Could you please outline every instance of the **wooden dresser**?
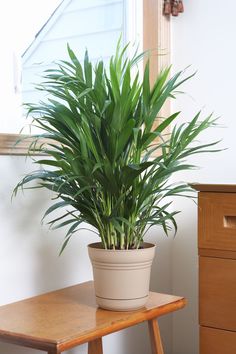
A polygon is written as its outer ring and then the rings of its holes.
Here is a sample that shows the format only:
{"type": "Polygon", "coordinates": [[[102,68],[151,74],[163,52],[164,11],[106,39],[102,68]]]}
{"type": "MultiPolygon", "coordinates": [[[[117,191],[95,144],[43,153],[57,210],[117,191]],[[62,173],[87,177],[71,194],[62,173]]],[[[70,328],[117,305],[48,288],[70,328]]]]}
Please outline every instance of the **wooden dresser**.
{"type": "Polygon", "coordinates": [[[200,354],[236,354],[236,185],[213,185],[195,184],[191,186],[199,191],[198,200],[198,240],[199,262],[199,314],[200,336],[200,354]]]}

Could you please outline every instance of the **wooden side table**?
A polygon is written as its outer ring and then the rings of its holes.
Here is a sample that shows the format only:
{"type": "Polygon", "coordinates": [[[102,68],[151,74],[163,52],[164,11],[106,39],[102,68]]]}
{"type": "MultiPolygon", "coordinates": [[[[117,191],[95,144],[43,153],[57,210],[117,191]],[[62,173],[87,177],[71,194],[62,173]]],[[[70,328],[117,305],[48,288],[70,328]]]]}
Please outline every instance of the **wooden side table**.
{"type": "Polygon", "coordinates": [[[160,316],[177,310],[183,308],[187,302],[184,298],[175,296],[162,294],[151,292],[147,305],[142,309],[130,312],[114,312],[101,309],[96,306],[94,293],[93,282],[88,282],[58,290],[0,307],[0,341],[41,350],[48,352],[48,354],[58,354],[66,350],[88,342],[88,354],[102,354],[102,337],[106,335],[137,324],[141,322],[148,321],[152,350],[153,354],[164,354],[158,324],[156,319],[160,316]]]}

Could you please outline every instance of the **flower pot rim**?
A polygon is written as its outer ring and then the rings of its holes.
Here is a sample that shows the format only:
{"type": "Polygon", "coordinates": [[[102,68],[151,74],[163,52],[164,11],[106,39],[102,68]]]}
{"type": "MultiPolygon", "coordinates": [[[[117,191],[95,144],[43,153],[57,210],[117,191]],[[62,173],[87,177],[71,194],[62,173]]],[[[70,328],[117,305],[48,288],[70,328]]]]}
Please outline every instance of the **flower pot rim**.
{"type": "Polygon", "coordinates": [[[135,249],[106,249],[101,247],[102,243],[103,242],[96,242],[92,243],[89,243],[87,247],[89,248],[96,249],[96,251],[100,251],[117,252],[135,252],[133,251],[140,252],[146,250],[144,249],[156,248],[157,246],[155,244],[147,242],[143,242],[142,245],[144,246],[143,248],[135,249]]]}

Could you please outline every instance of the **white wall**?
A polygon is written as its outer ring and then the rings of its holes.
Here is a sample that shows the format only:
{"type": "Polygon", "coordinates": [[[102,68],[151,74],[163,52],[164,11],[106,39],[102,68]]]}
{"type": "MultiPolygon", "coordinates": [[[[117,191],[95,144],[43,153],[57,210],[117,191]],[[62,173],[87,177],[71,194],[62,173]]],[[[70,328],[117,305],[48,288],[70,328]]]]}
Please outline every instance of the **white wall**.
{"type": "MultiPolygon", "coordinates": [[[[221,146],[229,148],[228,150],[215,154],[198,157],[194,160],[202,169],[178,176],[184,180],[208,183],[236,183],[235,151],[236,147],[235,133],[236,129],[236,115],[235,110],[236,92],[235,88],[236,70],[236,47],[235,40],[236,24],[235,20],[236,4],[233,0],[218,1],[208,0],[210,1],[200,0],[196,1],[185,1],[185,13],[172,21],[172,59],[174,71],[190,66],[189,72],[197,71],[196,77],[185,85],[185,91],[189,94],[179,98],[173,105],[173,110],[183,110],[182,119],[187,122],[199,108],[203,108],[203,115],[213,111],[216,116],[221,116],[219,122],[224,128],[211,130],[204,135],[203,141],[207,142],[216,139],[223,139],[221,146]]],[[[173,293],[186,295],[189,301],[187,308],[174,316],[173,339],[173,354],[198,354],[198,347],[197,304],[198,300],[197,277],[197,208],[191,201],[180,200],[175,204],[182,212],[178,219],[179,223],[179,232],[173,244],[172,265],[172,279],[173,293]]]]}

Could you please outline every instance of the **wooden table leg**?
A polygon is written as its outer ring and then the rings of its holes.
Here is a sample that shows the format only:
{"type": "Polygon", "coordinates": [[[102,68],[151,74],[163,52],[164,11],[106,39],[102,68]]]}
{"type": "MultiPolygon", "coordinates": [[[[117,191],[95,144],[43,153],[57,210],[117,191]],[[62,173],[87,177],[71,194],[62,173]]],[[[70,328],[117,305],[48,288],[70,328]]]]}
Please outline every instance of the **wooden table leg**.
{"type": "Polygon", "coordinates": [[[151,343],[152,353],[155,354],[164,354],[161,338],[160,333],[159,327],[158,323],[156,319],[153,319],[148,321],[149,331],[151,343]]]}
{"type": "Polygon", "coordinates": [[[92,341],[88,343],[88,354],[103,354],[102,342],[102,338],[98,338],[98,339],[92,341]]]}

